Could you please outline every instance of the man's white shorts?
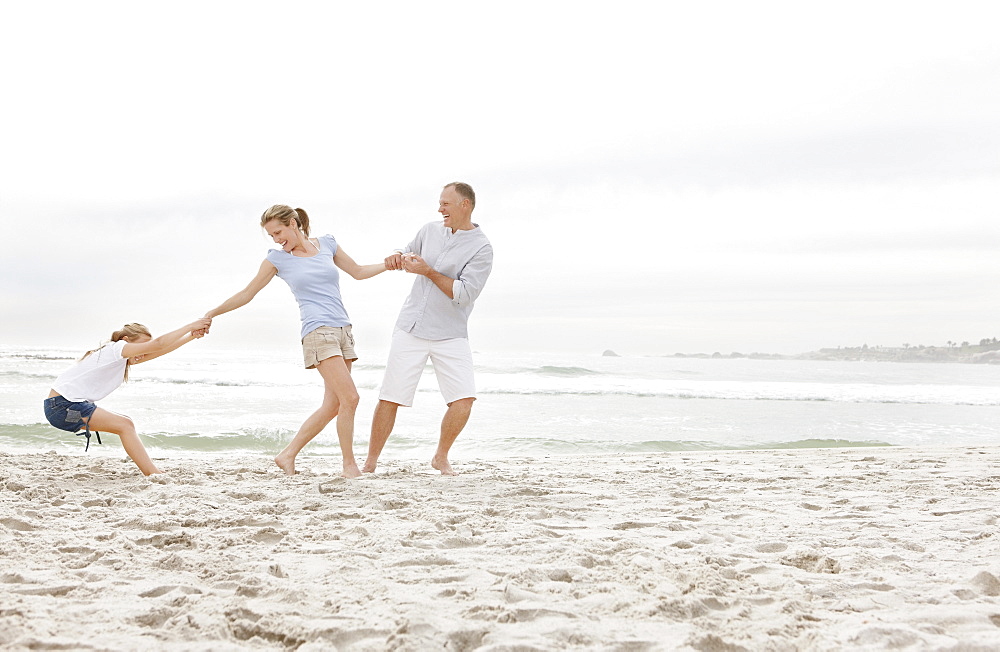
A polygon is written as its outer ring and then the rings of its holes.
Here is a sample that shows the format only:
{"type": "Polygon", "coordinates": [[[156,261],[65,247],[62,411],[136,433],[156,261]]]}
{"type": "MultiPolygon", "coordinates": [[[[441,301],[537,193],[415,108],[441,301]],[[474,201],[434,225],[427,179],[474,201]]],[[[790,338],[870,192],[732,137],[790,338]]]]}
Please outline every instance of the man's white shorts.
{"type": "Polygon", "coordinates": [[[426,340],[398,329],[394,332],[379,399],[408,407],[412,406],[417,386],[429,357],[433,366],[441,393],[447,405],[462,398],[476,398],[471,347],[467,338],[457,338],[442,340],[426,340]]]}

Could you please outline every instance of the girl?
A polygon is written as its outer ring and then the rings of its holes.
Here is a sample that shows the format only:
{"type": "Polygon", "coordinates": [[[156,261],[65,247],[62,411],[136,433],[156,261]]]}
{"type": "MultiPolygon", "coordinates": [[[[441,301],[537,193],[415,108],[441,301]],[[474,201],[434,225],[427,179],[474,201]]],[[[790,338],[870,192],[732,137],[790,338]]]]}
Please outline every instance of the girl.
{"type": "Polygon", "coordinates": [[[317,369],[324,380],[324,402],[302,425],[291,441],[275,458],[275,462],[287,475],[295,474],[295,457],[336,416],[338,437],[343,459],[343,476],[350,478],[361,476],[353,454],[354,419],[359,396],[350,373],[353,361],[357,360],[351,326],[339,289],[339,267],[357,280],[370,278],[387,270],[384,263],[359,265],[340,247],[332,235],[309,238],[309,217],[304,209],[275,204],[261,216],[260,225],[280,248],[269,250],[256,275],[246,288],[207,313],[205,317],[212,318],[246,305],[277,275],[285,280],[299,304],[302,323],[301,334],[306,369],[317,369]]]}
{"type": "MultiPolygon", "coordinates": [[[[97,407],[94,402],[106,397],[128,378],[130,364],[145,362],[175,350],[186,343],[205,334],[211,323],[210,319],[202,318],[177,330],[153,339],[147,328],[138,323],[128,324],[112,334],[111,341],[95,350],[89,351],[72,367],[58,376],[44,404],[45,415],[50,424],[59,429],[75,433],[85,428],[88,450],[92,430],[108,432],[118,435],[126,452],[145,476],[161,472],[152,461],[137,434],[132,419],[97,407]]],[[[96,433],[100,444],[100,432],[96,433]]]]}

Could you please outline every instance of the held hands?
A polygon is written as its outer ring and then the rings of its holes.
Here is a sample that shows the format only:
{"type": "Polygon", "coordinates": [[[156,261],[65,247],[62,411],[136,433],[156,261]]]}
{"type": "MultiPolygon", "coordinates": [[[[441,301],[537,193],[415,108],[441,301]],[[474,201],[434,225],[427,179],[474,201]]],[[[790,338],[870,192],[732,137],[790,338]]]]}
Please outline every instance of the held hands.
{"type": "Polygon", "coordinates": [[[188,328],[191,334],[194,338],[201,338],[208,334],[211,326],[212,319],[207,317],[203,317],[191,323],[188,328]]]}
{"type": "Polygon", "coordinates": [[[402,254],[397,252],[392,255],[385,258],[385,266],[387,271],[395,271],[403,269],[402,258],[402,254]]]}
{"type": "Polygon", "coordinates": [[[426,275],[431,272],[431,267],[425,262],[423,258],[416,254],[410,253],[402,254],[402,269],[409,273],[413,273],[422,275],[426,275]]]}
{"type": "Polygon", "coordinates": [[[419,255],[412,253],[397,253],[385,258],[385,266],[387,270],[402,270],[411,273],[423,275],[427,275],[431,270],[430,266],[419,255]]]}

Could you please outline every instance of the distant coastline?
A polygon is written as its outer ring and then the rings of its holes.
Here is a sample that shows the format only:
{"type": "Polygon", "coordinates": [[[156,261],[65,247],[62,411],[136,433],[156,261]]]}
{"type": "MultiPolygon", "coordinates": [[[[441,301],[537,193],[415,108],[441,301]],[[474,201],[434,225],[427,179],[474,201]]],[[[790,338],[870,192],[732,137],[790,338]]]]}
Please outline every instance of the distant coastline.
{"type": "Polygon", "coordinates": [[[824,348],[817,351],[795,354],[751,353],[746,354],[737,352],[726,354],[718,353],[676,353],[671,357],[684,358],[735,359],[744,358],[750,359],[844,361],[922,362],[941,362],[983,364],[1000,364],[1000,342],[995,338],[981,340],[977,346],[968,342],[956,343],[950,342],[945,346],[930,346],[905,344],[899,347],[873,346],[864,345],[851,347],[824,348]]]}

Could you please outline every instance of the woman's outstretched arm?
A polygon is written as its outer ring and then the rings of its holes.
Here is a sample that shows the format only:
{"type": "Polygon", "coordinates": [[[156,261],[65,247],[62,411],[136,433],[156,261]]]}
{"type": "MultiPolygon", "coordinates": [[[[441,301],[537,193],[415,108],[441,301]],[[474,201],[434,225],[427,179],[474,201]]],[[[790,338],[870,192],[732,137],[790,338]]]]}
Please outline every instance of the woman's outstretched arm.
{"type": "Polygon", "coordinates": [[[337,251],[334,256],[334,261],[335,265],[357,280],[367,279],[377,275],[387,270],[385,262],[366,265],[361,265],[355,262],[342,248],[338,247],[337,251]]]}
{"type": "Polygon", "coordinates": [[[252,281],[242,290],[231,297],[215,308],[205,313],[206,317],[213,318],[241,307],[247,304],[256,296],[258,292],[270,282],[277,273],[277,269],[271,262],[264,260],[252,281]]]}

